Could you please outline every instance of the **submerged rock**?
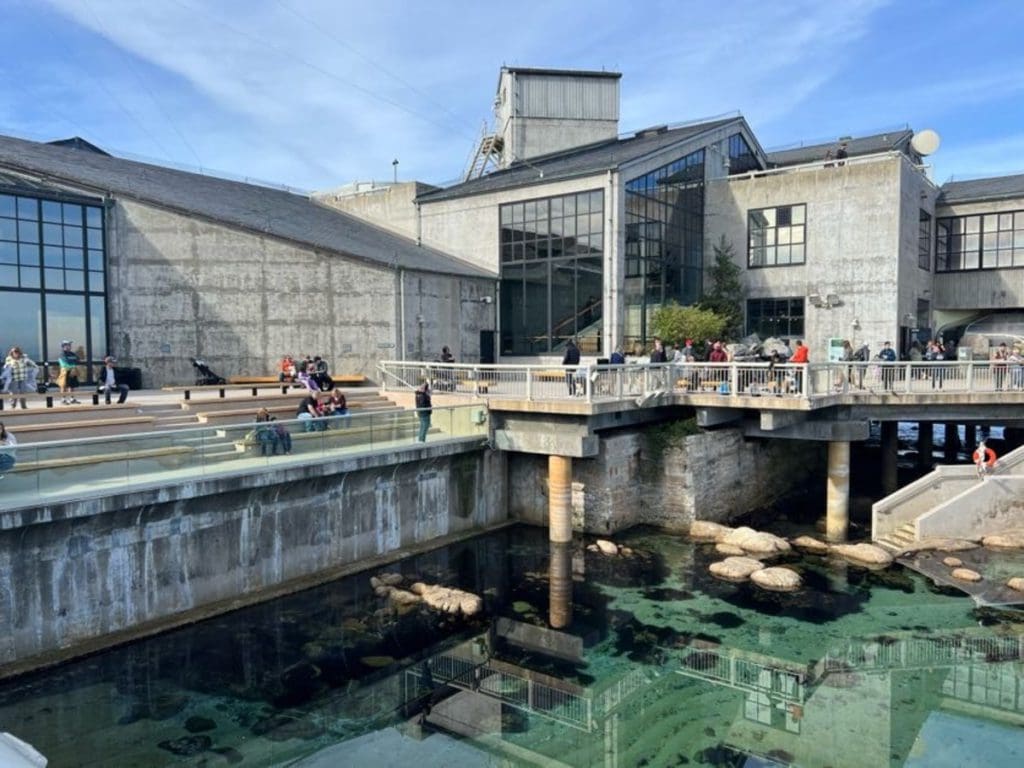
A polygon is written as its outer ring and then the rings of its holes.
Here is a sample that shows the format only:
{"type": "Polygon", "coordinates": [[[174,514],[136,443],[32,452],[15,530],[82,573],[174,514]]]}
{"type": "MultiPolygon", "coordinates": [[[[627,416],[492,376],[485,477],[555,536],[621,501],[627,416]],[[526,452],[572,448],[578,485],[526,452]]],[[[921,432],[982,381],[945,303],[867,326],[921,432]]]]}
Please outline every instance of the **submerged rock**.
{"type": "Polygon", "coordinates": [[[198,716],[190,716],[185,722],[185,729],[191,733],[199,733],[217,728],[216,723],[213,719],[198,716]]]}
{"type": "Polygon", "coordinates": [[[965,568],[957,568],[952,571],[951,576],[956,579],[969,582],[977,582],[982,580],[982,576],[977,572],[973,570],[965,568]]]}
{"type": "Polygon", "coordinates": [[[709,572],[716,577],[729,581],[740,582],[748,580],[752,573],[765,568],[764,564],[755,559],[746,557],[728,557],[724,560],[712,563],[709,567],[709,572]]]}
{"type": "Polygon", "coordinates": [[[810,536],[803,535],[798,537],[791,542],[792,546],[802,551],[814,554],[826,554],[830,548],[828,544],[810,536]]]}
{"type": "Polygon", "coordinates": [[[595,543],[598,549],[602,554],[609,555],[619,555],[619,549],[616,544],[608,540],[598,539],[595,543]]]}
{"type": "Polygon", "coordinates": [[[1006,582],[1006,586],[1016,591],[1024,592],[1024,578],[1020,577],[1012,577],[1006,582]]]}
{"type": "Polygon", "coordinates": [[[159,742],[157,746],[162,749],[180,757],[190,757],[201,754],[211,747],[213,743],[212,739],[208,736],[204,735],[182,737],[174,740],[170,740],[159,742]]]}
{"type": "Polygon", "coordinates": [[[756,531],[748,527],[740,527],[730,532],[720,542],[738,546],[748,553],[761,554],[771,554],[788,552],[791,548],[786,540],[769,533],[756,531]]]}
{"type": "Polygon", "coordinates": [[[1024,531],[1018,530],[1008,531],[998,534],[983,537],[982,541],[982,545],[987,548],[998,549],[1024,549],[1024,531]]]}
{"type": "Polygon", "coordinates": [[[708,542],[715,542],[722,541],[733,529],[727,526],[717,523],[709,521],[694,521],[691,525],[689,531],[690,538],[697,541],[708,542]]]}
{"type": "Polygon", "coordinates": [[[798,573],[788,568],[780,567],[769,567],[750,573],[750,580],[761,588],[772,591],[787,592],[795,591],[801,587],[802,581],[798,573]]]}
{"type": "Polygon", "coordinates": [[[963,566],[963,561],[959,558],[948,556],[941,560],[945,566],[952,568],[958,568],[963,566]]]}
{"type": "Polygon", "coordinates": [[[864,543],[856,544],[838,544],[831,547],[832,552],[848,560],[858,563],[864,563],[872,565],[888,565],[892,563],[894,557],[884,549],[876,545],[864,543]]]}

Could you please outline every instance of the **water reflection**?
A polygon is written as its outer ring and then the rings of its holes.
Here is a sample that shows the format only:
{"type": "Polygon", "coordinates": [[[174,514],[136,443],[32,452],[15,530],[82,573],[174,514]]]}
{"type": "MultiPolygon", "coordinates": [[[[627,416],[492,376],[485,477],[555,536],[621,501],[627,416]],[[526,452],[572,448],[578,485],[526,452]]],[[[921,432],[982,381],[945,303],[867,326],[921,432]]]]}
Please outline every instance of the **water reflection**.
{"type": "Polygon", "coordinates": [[[452,546],[385,569],[401,579],[457,586],[484,597],[484,616],[468,618],[381,598],[365,574],[0,685],[0,724],[38,747],[57,766],[217,764],[322,766],[387,764],[624,766],[715,765],[904,765],[1021,764],[1024,752],[1024,627],[1019,611],[976,610],[968,598],[931,588],[914,572],[837,570],[823,558],[791,559],[810,588],[790,596],[712,580],[705,572],[713,553],[672,536],[638,530],[627,537],[629,555],[607,556],[588,551],[581,543],[551,546],[543,530],[521,528],[452,546]]]}

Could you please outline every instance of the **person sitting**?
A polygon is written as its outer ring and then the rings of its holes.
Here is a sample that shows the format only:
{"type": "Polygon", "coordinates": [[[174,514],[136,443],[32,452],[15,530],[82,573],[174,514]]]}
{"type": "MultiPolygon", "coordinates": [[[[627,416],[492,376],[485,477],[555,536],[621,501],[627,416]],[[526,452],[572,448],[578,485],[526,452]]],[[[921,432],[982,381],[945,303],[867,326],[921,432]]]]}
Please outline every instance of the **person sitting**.
{"type": "Polygon", "coordinates": [[[117,382],[114,365],[116,359],[108,355],[104,360],[104,368],[101,375],[97,391],[105,393],[105,404],[111,404],[111,393],[115,391],[119,392],[118,404],[122,404],[126,401],[129,391],[129,387],[125,384],[117,382]]]}
{"type": "Polygon", "coordinates": [[[277,453],[277,436],[270,422],[274,420],[267,408],[262,408],[257,411],[256,418],[256,426],[254,432],[255,439],[260,448],[260,453],[262,456],[273,455],[277,453]]]}
{"type": "Polygon", "coordinates": [[[297,375],[297,380],[299,384],[303,386],[312,393],[320,393],[320,388],[315,379],[316,372],[314,363],[311,360],[306,366],[300,369],[297,375]]]}
{"type": "Polygon", "coordinates": [[[346,398],[343,392],[339,389],[335,389],[333,393],[326,402],[328,416],[334,419],[338,419],[339,423],[342,428],[347,427],[350,419],[346,398]]]}
{"type": "Polygon", "coordinates": [[[0,421],[0,479],[2,479],[4,473],[12,469],[16,462],[15,446],[17,445],[17,441],[14,435],[6,430],[4,424],[0,421]]]}
{"type": "Polygon", "coordinates": [[[322,424],[318,408],[319,404],[319,398],[314,394],[310,393],[301,401],[296,414],[296,418],[302,422],[304,432],[309,432],[320,431],[322,424]]]}
{"type": "Polygon", "coordinates": [[[297,373],[295,363],[292,356],[285,354],[281,361],[279,371],[279,381],[283,383],[294,382],[297,373]]]}
{"type": "Polygon", "coordinates": [[[621,365],[625,364],[625,358],[621,348],[616,348],[612,353],[609,360],[609,365],[621,365]]]}
{"type": "Polygon", "coordinates": [[[314,371],[313,379],[321,391],[330,391],[333,387],[333,380],[329,375],[329,369],[327,361],[320,356],[313,357],[314,371]]]}

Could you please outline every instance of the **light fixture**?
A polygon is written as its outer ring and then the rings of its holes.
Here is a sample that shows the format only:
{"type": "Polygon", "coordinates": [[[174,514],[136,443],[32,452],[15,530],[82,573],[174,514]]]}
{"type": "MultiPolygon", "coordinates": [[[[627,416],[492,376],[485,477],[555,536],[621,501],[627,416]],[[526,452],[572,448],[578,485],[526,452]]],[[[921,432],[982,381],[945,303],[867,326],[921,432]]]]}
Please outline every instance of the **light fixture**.
{"type": "Polygon", "coordinates": [[[835,294],[828,294],[826,297],[826,306],[829,308],[833,307],[840,306],[842,302],[839,296],[835,294]]]}
{"type": "Polygon", "coordinates": [[[860,329],[860,325],[859,318],[854,317],[850,324],[851,330],[856,330],[860,329]]]}
{"type": "Polygon", "coordinates": [[[813,293],[808,295],[808,301],[815,307],[825,307],[825,302],[820,294],[813,293]]]}

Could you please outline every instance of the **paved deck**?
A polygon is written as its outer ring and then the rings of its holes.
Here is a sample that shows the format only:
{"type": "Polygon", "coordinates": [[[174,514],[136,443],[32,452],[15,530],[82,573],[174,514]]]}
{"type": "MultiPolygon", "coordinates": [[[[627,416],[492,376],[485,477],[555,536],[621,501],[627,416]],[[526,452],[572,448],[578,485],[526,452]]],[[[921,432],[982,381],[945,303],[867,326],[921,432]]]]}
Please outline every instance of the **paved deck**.
{"type": "Polygon", "coordinates": [[[952,587],[968,594],[980,606],[1011,606],[1024,604],[1024,593],[1013,590],[1005,586],[1007,579],[1013,576],[1024,576],[1024,552],[995,551],[979,547],[975,549],[951,553],[938,551],[921,551],[897,558],[898,562],[926,576],[940,586],[952,587]],[[971,583],[952,578],[951,573],[953,569],[942,562],[945,557],[955,557],[963,561],[963,567],[976,571],[983,576],[981,582],[971,583]]]}

